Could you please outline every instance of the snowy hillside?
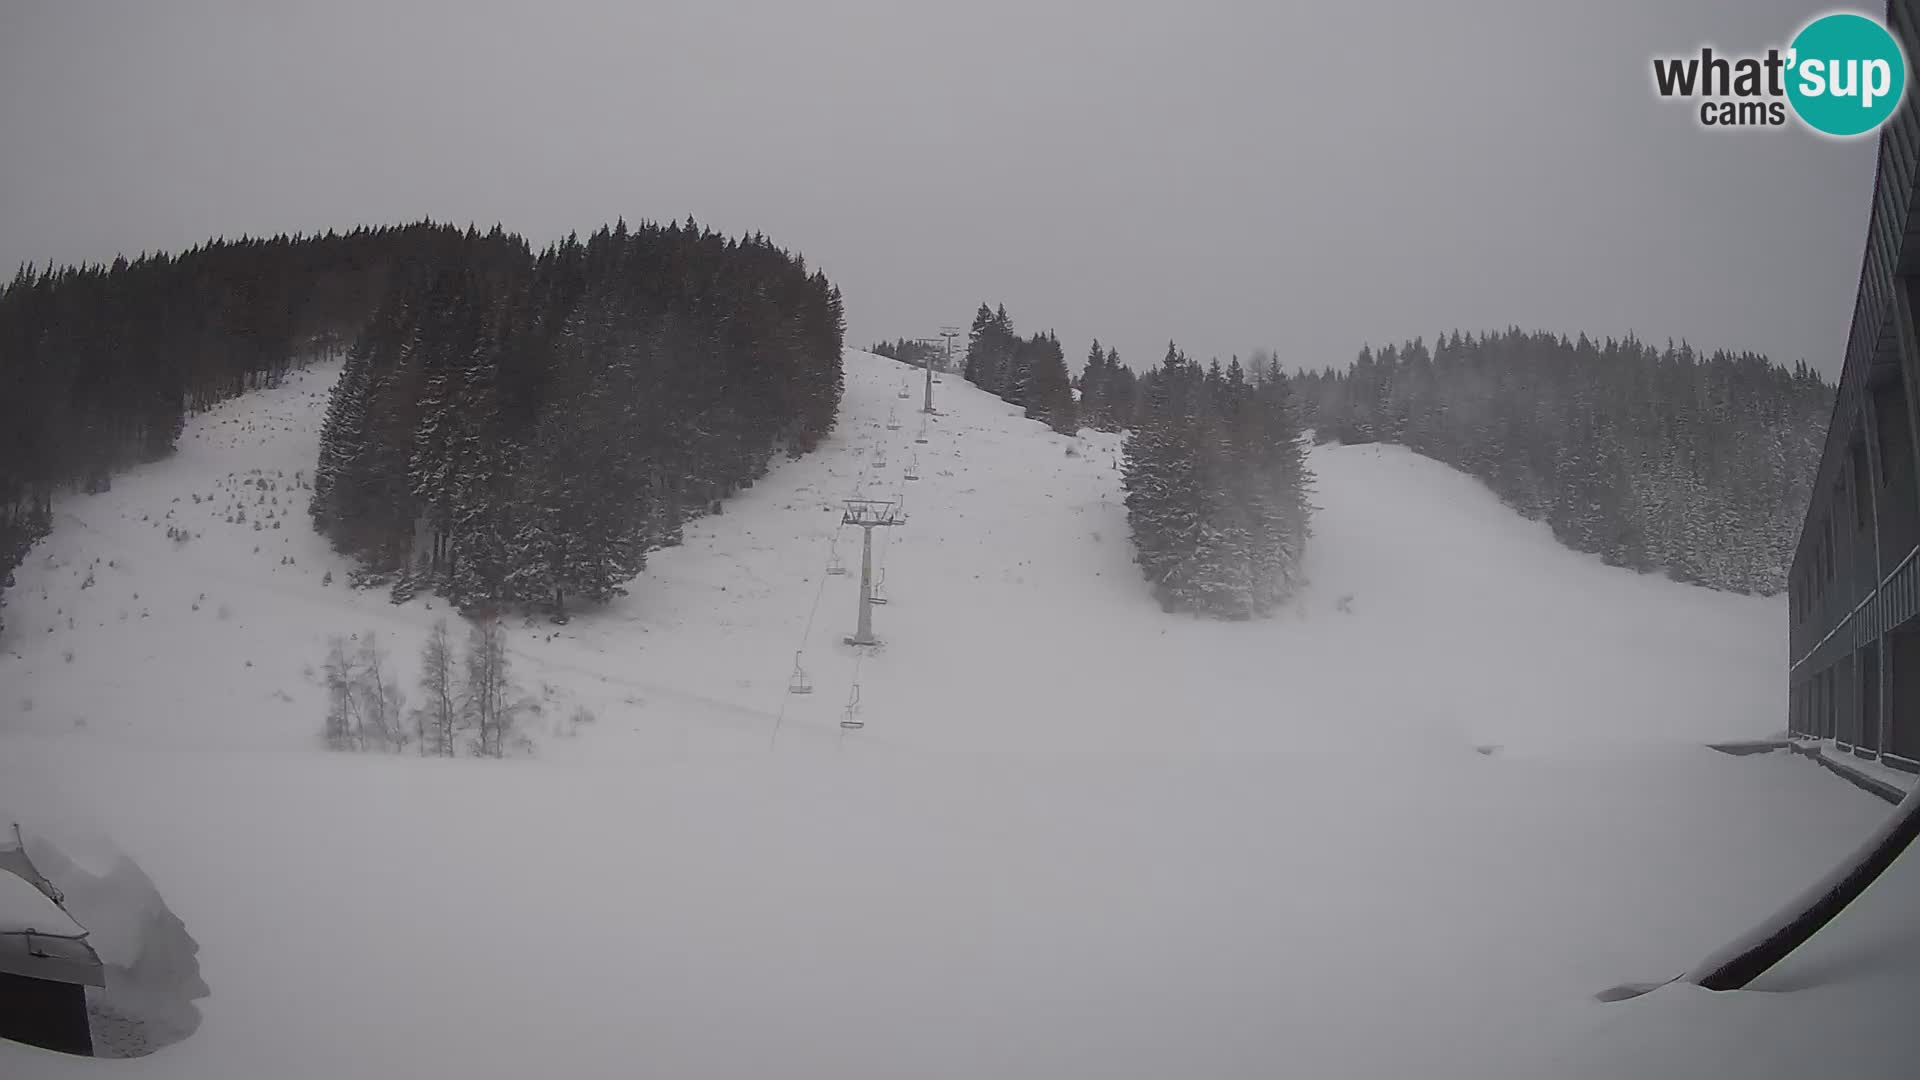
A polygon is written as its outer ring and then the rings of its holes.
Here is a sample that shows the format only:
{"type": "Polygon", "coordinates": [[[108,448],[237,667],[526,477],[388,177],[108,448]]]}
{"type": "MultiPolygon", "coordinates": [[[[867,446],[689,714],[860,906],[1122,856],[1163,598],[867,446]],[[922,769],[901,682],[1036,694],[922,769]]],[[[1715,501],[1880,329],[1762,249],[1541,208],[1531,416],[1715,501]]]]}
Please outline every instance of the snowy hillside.
{"type": "MultiPolygon", "coordinates": [[[[197,1034],[120,1072],[145,1077],[406,1075],[931,1076],[1611,1075],[1629,1051],[1641,1075],[1690,1075],[1731,1033],[1770,1024],[1751,994],[1696,1001],[1680,990],[1604,1007],[1594,990],[1676,972],[1825,869],[1827,853],[1869,830],[1885,806],[1798,759],[1722,757],[1698,742],[1780,729],[1785,625],[1780,603],[1679,586],[1566,551],[1471,479],[1395,447],[1320,448],[1310,590],[1276,620],[1222,624],[1161,613],[1129,561],[1114,436],[1062,437],[948,376],[922,445],[917,378],[888,359],[850,352],[841,430],[657,552],[627,598],[564,625],[513,623],[515,676],[539,703],[534,760],[499,763],[323,754],[318,748],[325,637],[375,630],[408,684],[425,631],[445,605],[347,589],[347,568],[307,527],[303,489],[331,368],[317,368],[191,421],[179,455],[60,504],[54,532],[21,569],[0,646],[0,809],[96,826],[137,859],[197,941],[209,996],[197,1034]],[[888,603],[874,614],[884,647],[864,657],[839,641],[853,629],[860,531],[839,526],[843,497],[902,497],[909,520],[874,539],[888,603]],[[797,650],[816,692],[785,692],[797,650]],[[857,682],[863,731],[837,726],[857,682]]],[[[1846,996],[1854,953],[1797,956],[1777,977],[1835,994],[1896,1063],[1920,1048],[1911,1026],[1874,1027],[1898,993],[1846,996]]],[[[1920,882],[1907,865],[1834,929],[1870,941],[1920,882]]],[[[0,1075],[90,1076],[101,1067],[0,1043],[0,1075]]]]}
{"type": "MultiPolygon", "coordinates": [[[[819,454],[788,464],[688,531],[684,547],[657,553],[626,599],[563,628],[529,619],[512,631],[522,681],[546,694],[550,731],[583,702],[602,719],[587,751],[760,748],[784,706],[784,736],[837,735],[858,657],[838,641],[854,629],[860,530],[839,525],[843,497],[903,498],[909,521],[874,538],[887,604],[875,618],[886,648],[860,666],[867,744],[922,748],[1108,750],[1300,748],[1302,744],[1548,747],[1572,741],[1762,736],[1779,728],[1784,651],[1780,602],[1716,593],[1604,567],[1508,512],[1477,482],[1397,447],[1319,447],[1310,460],[1319,477],[1310,589],[1281,619],[1228,625],[1160,613],[1132,565],[1118,477],[1119,436],[1060,437],[952,377],[937,388],[946,413],[921,426],[917,378],[888,359],[851,352],[842,430],[819,454]],[[819,692],[790,701],[784,691],[797,649],[819,692]],[[824,574],[836,547],[851,574],[824,574]]],[[[446,608],[425,597],[402,608],[345,587],[349,569],[310,529],[304,512],[319,419],[333,367],[318,367],[195,420],[175,458],[119,478],[109,494],[63,501],[53,535],[31,555],[10,595],[0,685],[26,688],[0,712],[9,731],[74,731],[147,745],[310,748],[324,707],[316,677],[327,635],[376,631],[409,672],[426,626],[446,608]]]]}

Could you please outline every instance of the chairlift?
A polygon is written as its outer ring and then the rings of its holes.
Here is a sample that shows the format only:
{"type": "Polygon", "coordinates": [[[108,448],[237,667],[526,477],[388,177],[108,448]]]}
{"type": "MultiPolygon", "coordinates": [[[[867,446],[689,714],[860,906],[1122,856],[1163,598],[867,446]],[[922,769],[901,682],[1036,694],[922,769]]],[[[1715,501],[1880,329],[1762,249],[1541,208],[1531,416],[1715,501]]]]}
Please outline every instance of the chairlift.
{"type": "Polygon", "coordinates": [[[853,683],[851,690],[850,698],[843,712],[843,716],[839,725],[843,730],[861,730],[864,726],[864,721],[858,718],[860,702],[860,688],[858,683],[853,683]]]}
{"type": "Polygon", "coordinates": [[[910,399],[910,391],[903,385],[901,389],[898,392],[897,397],[902,400],[910,399]]]}
{"type": "Polygon", "coordinates": [[[886,569],[881,567],[878,578],[873,585],[869,597],[869,603],[876,605],[884,605],[889,602],[884,594],[884,585],[886,577],[886,569]]]}
{"type": "Polygon", "coordinates": [[[896,416],[891,412],[885,426],[887,431],[896,431],[900,429],[901,425],[896,416]]]}
{"type": "Polygon", "coordinates": [[[923,421],[923,424],[918,435],[914,441],[917,444],[927,444],[928,442],[926,427],[923,421]]]}
{"type": "Polygon", "coordinates": [[[847,574],[847,567],[837,551],[837,544],[830,552],[829,562],[825,572],[830,575],[842,576],[847,574]]]}
{"type": "Polygon", "coordinates": [[[811,694],[814,689],[807,673],[801,663],[801,652],[796,650],[793,671],[789,681],[788,691],[792,694],[811,694]]]}
{"type": "Polygon", "coordinates": [[[904,479],[910,481],[917,481],[920,477],[918,469],[917,456],[915,460],[908,465],[904,473],[904,479]]]}

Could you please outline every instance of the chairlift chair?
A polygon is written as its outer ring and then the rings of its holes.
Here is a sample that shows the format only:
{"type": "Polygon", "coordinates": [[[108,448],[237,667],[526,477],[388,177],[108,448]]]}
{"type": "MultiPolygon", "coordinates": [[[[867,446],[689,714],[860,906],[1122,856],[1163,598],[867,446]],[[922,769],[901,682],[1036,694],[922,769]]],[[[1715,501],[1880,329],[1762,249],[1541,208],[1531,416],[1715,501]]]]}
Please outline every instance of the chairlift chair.
{"type": "Polygon", "coordinates": [[[886,569],[882,567],[869,595],[869,602],[875,605],[884,605],[889,602],[884,594],[884,586],[886,574],[886,569]]]}
{"type": "Polygon", "coordinates": [[[847,574],[847,568],[835,546],[830,552],[830,556],[826,571],[828,575],[842,576],[847,574]]]}
{"type": "Polygon", "coordinates": [[[788,689],[791,694],[812,694],[813,688],[809,677],[801,663],[801,652],[796,651],[793,671],[790,677],[788,689]]]}
{"type": "Polygon", "coordinates": [[[896,416],[890,413],[889,418],[885,426],[887,431],[895,431],[899,430],[901,426],[896,416]]]}
{"type": "Polygon", "coordinates": [[[860,691],[859,684],[855,683],[852,687],[849,701],[844,710],[839,726],[845,730],[859,730],[864,727],[864,721],[858,718],[860,699],[860,691]]]}
{"type": "Polygon", "coordinates": [[[904,475],[905,480],[916,481],[920,478],[917,457],[917,453],[906,468],[904,475]]]}

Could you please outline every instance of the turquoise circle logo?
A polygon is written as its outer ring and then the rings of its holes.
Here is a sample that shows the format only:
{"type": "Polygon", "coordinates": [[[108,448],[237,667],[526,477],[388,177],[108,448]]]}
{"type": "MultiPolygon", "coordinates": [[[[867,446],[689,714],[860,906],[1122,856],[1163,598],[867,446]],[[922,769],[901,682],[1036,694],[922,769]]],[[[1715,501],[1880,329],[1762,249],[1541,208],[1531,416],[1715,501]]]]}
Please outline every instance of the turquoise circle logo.
{"type": "Polygon", "coordinates": [[[1879,21],[1854,13],[1833,13],[1811,21],[1795,37],[1789,47],[1787,97],[1800,119],[1818,132],[1837,137],[1851,137],[1876,131],[1902,103],[1908,71],[1903,51],[1895,38],[1879,21]]]}

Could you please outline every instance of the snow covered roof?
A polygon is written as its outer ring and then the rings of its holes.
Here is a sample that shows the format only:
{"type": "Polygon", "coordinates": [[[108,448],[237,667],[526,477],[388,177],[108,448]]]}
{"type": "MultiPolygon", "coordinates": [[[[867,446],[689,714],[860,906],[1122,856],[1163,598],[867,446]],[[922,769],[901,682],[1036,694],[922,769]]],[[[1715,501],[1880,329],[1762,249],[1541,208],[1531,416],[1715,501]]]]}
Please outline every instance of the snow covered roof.
{"type": "Polygon", "coordinates": [[[85,932],[70,916],[32,884],[13,873],[0,873],[0,934],[21,933],[31,930],[43,934],[65,936],[81,936],[85,932]]]}
{"type": "Polygon", "coordinates": [[[37,883],[42,880],[19,841],[17,831],[0,840],[0,972],[65,983],[104,986],[104,972],[100,959],[86,939],[87,931],[37,883]]]}
{"type": "Polygon", "coordinates": [[[105,985],[102,964],[85,940],[85,931],[70,916],[32,884],[10,872],[0,871],[0,972],[57,982],[98,986],[105,985]]]}

